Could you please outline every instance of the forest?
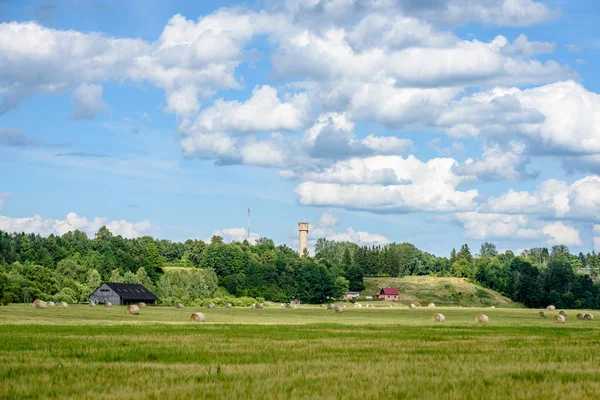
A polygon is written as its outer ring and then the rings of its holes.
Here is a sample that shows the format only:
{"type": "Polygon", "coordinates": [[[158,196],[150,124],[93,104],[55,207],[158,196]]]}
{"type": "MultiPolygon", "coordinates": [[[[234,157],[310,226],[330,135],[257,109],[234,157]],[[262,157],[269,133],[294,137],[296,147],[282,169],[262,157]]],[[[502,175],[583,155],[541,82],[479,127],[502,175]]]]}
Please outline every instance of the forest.
{"type": "Polygon", "coordinates": [[[251,244],[246,241],[226,244],[220,236],[213,236],[209,243],[199,240],[188,240],[182,243],[145,237],[129,239],[114,235],[103,226],[92,239],[79,230],[64,235],[43,237],[33,234],[0,232],[0,304],[23,302],[26,297],[74,303],[87,301],[90,293],[104,281],[144,284],[160,298],[163,304],[169,305],[181,302],[189,305],[229,301],[243,306],[259,300],[282,302],[297,300],[307,303],[322,303],[330,299],[339,299],[348,291],[364,290],[364,277],[422,275],[462,277],[494,290],[528,307],[544,307],[549,304],[564,308],[600,308],[600,285],[596,282],[600,261],[595,253],[573,255],[566,246],[558,245],[551,248],[533,248],[516,255],[509,251],[499,253],[493,243],[483,243],[478,254],[473,254],[466,244],[457,251],[453,248],[448,257],[439,257],[420,250],[410,243],[393,243],[383,246],[359,246],[354,243],[317,239],[313,256],[299,254],[285,245],[276,246],[272,239],[262,238],[251,244]]]}

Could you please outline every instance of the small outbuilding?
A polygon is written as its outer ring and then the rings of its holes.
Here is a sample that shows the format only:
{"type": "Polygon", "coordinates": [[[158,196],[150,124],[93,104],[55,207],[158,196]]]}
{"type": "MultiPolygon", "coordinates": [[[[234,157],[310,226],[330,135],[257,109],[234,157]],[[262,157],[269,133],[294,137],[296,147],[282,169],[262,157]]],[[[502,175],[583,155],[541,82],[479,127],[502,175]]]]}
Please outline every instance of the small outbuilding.
{"type": "Polygon", "coordinates": [[[123,305],[136,304],[142,302],[148,304],[155,304],[158,299],[156,296],[141,284],[129,284],[121,283],[105,282],[90,295],[90,302],[103,304],[109,302],[115,305],[123,305]]]}
{"type": "Polygon", "coordinates": [[[345,300],[357,300],[360,296],[360,292],[352,291],[350,292],[346,292],[343,298],[345,300]]]}
{"type": "Polygon", "coordinates": [[[399,296],[399,292],[397,288],[382,288],[380,292],[377,296],[377,298],[387,300],[398,300],[399,296]]]}

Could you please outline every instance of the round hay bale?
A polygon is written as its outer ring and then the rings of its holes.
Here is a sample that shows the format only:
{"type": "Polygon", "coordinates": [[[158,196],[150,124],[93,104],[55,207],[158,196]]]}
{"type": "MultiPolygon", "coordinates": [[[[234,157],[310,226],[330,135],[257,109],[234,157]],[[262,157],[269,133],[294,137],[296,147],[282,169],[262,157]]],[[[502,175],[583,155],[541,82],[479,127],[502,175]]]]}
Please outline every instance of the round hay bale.
{"type": "Polygon", "coordinates": [[[337,313],[341,313],[343,312],[343,308],[338,306],[335,306],[334,308],[334,312],[337,313]]]}
{"type": "Polygon", "coordinates": [[[492,309],[493,309],[497,308],[494,306],[489,307],[492,309]]]}
{"type": "Polygon", "coordinates": [[[481,323],[488,323],[489,321],[489,319],[487,315],[483,314],[478,314],[475,319],[476,322],[481,323]]]}
{"type": "Polygon", "coordinates": [[[280,306],[281,308],[285,308],[286,306],[286,304],[285,303],[281,303],[280,306]]]}
{"type": "Polygon", "coordinates": [[[590,321],[594,319],[594,318],[593,314],[585,314],[584,317],[585,320],[590,320],[590,321]]]}
{"type": "Polygon", "coordinates": [[[48,302],[47,303],[47,308],[50,308],[55,307],[55,303],[51,301],[50,301],[48,302]]]}
{"type": "Polygon", "coordinates": [[[110,308],[112,307],[112,303],[110,302],[105,302],[104,305],[105,308],[110,308]]]}
{"type": "Polygon", "coordinates": [[[432,320],[434,322],[445,322],[445,316],[443,314],[439,313],[435,313],[434,315],[433,313],[432,320]]]}
{"type": "Polygon", "coordinates": [[[362,308],[362,305],[358,303],[355,303],[354,306],[354,308],[362,308]]]}
{"type": "Polygon", "coordinates": [[[336,304],[330,304],[326,307],[329,309],[334,309],[335,305],[336,304]]]}
{"type": "Polygon", "coordinates": [[[434,303],[429,303],[428,306],[428,308],[435,308],[436,307],[434,303]]]}
{"type": "Polygon", "coordinates": [[[89,305],[89,307],[96,307],[96,303],[94,302],[90,302],[89,305]]]}
{"type": "Polygon", "coordinates": [[[561,315],[565,317],[567,316],[567,315],[566,311],[562,310],[560,312],[559,310],[559,315],[561,315]]]}
{"type": "Polygon", "coordinates": [[[197,312],[191,314],[190,320],[194,322],[205,322],[205,315],[201,312],[197,312]]]}
{"type": "Polygon", "coordinates": [[[144,302],[140,302],[139,304],[138,302],[138,307],[141,308],[146,308],[146,304],[144,302]]]}
{"type": "Polygon", "coordinates": [[[418,307],[414,304],[410,304],[409,307],[411,309],[415,309],[418,307]]]}
{"type": "Polygon", "coordinates": [[[545,318],[547,317],[547,313],[544,311],[540,311],[539,314],[540,317],[545,318]]]}
{"type": "Polygon", "coordinates": [[[226,308],[232,308],[232,304],[231,303],[227,303],[226,306],[226,308]]]}
{"type": "Polygon", "coordinates": [[[68,303],[64,302],[59,302],[58,304],[57,302],[57,307],[60,308],[66,308],[68,307],[68,303]]]}
{"type": "Polygon", "coordinates": [[[33,309],[34,308],[41,309],[45,309],[47,305],[47,302],[37,299],[36,298],[32,304],[33,309]]]}
{"type": "Polygon", "coordinates": [[[553,322],[557,324],[564,324],[565,322],[565,318],[564,316],[559,314],[560,315],[555,315],[553,318],[553,322]]]}
{"type": "Polygon", "coordinates": [[[347,308],[348,306],[347,305],[343,305],[343,308],[347,308]]]}
{"type": "Polygon", "coordinates": [[[556,307],[554,305],[550,305],[546,307],[547,310],[552,311],[556,309],[556,307]]]}
{"type": "Polygon", "coordinates": [[[209,309],[213,309],[215,308],[215,304],[214,303],[210,303],[208,306],[209,309]]]}
{"type": "Polygon", "coordinates": [[[251,307],[252,309],[256,308],[256,304],[252,304],[251,307]]]}
{"type": "Polygon", "coordinates": [[[584,314],[580,313],[579,312],[576,316],[577,319],[580,320],[584,320],[584,314]]]}
{"type": "Polygon", "coordinates": [[[127,306],[127,313],[133,315],[139,315],[140,311],[140,307],[137,305],[132,304],[127,306]]]}
{"type": "Polygon", "coordinates": [[[285,306],[285,308],[289,308],[290,309],[295,308],[295,305],[291,303],[286,303],[285,306]]]}
{"type": "Polygon", "coordinates": [[[178,303],[176,306],[176,308],[181,309],[179,308],[184,308],[184,305],[182,303],[178,303]]]}
{"type": "Polygon", "coordinates": [[[263,309],[264,307],[264,303],[260,303],[256,305],[256,308],[259,309],[263,309]]]}

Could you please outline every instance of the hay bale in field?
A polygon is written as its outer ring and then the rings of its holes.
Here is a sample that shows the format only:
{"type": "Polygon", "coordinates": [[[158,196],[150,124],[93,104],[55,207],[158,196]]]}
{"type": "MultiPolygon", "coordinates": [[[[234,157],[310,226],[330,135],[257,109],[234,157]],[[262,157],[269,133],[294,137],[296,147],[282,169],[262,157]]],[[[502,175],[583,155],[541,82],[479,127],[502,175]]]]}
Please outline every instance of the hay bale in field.
{"type": "Polygon", "coordinates": [[[209,309],[213,309],[215,308],[215,304],[213,303],[209,303],[208,307],[209,309]]]}
{"type": "Polygon", "coordinates": [[[184,308],[184,305],[182,303],[178,303],[176,306],[176,308],[181,309],[179,308],[184,308]]]}
{"type": "Polygon", "coordinates": [[[227,303],[225,307],[228,308],[232,308],[232,304],[231,303],[227,303]]]}
{"type": "Polygon", "coordinates": [[[257,309],[263,309],[264,307],[264,303],[258,303],[256,306],[257,309]]]}
{"type": "Polygon", "coordinates": [[[362,305],[358,303],[355,303],[354,306],[354,308],[362,308],[362,305]]]}
{"type": "Polygon", "coordinates": [[[194,322],[205,322],[205,315],[201,312],[197,312],[191,314],[190,320],[194,322]]]}
{"type": "Polygon", "coordinates": [[[47,303],[47,308],[50,308],[55,307],[55,303],[51,301],[50,301],[48,302],[47,303]]]}
{"type": "Polygon", "coordinates": [[[493,309],[497,308],[494,306],[489,307],[492,309],[493,309]]]}
{"type": "Polygon", "coordinates": [[[585,320],[590,320],[590,321],[594,319],[594,318],[593,314],[585,314],[584,317],[585,320]]]}
{"type": "Polygon", "coordinates": [[[295,304],[290,303],[286,303],[285,306],[285,308],[289,308],[290,309],[295,308],[295,304]]]}
{"type": "Polygon", "coordinates": [[[47,302],[37,299],[36,298],[32,304],[33,309],[34,308],[41,309],[45,309],[47,305],[47,302]]]}
{"type": "Polygon", "coordinates": [[[57,302],[57,307],[60,308],[66,308],[68,307],[68,303],[64,302],[59,302],[58,304],[57,302]]]}
{"type": "Polygon", "coordinates": [[[567,316],[567,315],[566,311],[562,310],[560,312],[559,310],[559,315],[561,315],[565,317],[567,316]]]}
{"type": "Polygon", "coordinates": [[[140,307],[137,305],[132,304],[127,306],[127,313],[133,315],[139,315],[140,311],[140,307]]]}
{"type": "Polygon", "coordinates": [[[329,309],[334,309],[335,305],[336,304],[330,304],[326,307],[329,309]]]}
{"type": "Polygon", "coordinates": [[[557,324],[564,324],[565,322],[565,318],[564,316],[559,314],[560,315],[555,315],[553,318],[553,322],[557,324]]]}
{"type": "Polygon", "coordinates": [[[94,302],[90,302],[89,305],[89,307],[96,307],[96,303],[94,302]]]}
{"type": "Polygon", "coordinates": [[[546,307],[547,310],[552,311],[556,309],[556,307],[554,305],[550,305],[546,307]]]}
{"type": "Polygon", "coordinates": [[[445,316],[443,314],[439,313],[435,313],[434,315],[433,313],[432,320],[434,322],[445,322],[445,316]]]}
{"type": "Polygon", "coordinates": [[[409,307],[411,309],[415,309],[418,307],[414,304],[410,304],[409,307]]]}
{"type": "Polygon", "coordinates": [[[285,308],[286,306],[286,304],[285,303],[281,303],[280,306],[281,308],[285,308]]]}
{"type": "Polygon", "coordinates": [[[251,307],[252,309],[256,308],[256,304],[252,304],[251,307]]]}
{"type": "Polygon", "coordinates": [[[429,303],[428,306],[428,308],[435,308],[436,307],[434,303],[429,303]]]}
{"type": "Polygon", "coordinates": [[[341,313],[343,312],[343,308],[338,306],[335,306],[334,308],[334,312],[337,313],[341,313]]]}
{"type": "Polygon", "coordinates": [[[324,308],[325,307],[324,304],[320,304],[320,308],[324,308]]]}
{"type": "Polygon", "coordinates": [[[580,320],[584,320],[584,314],[582,313],[578,313],[576,316],[577,319],[580,320]]]}
{"type": "Polygon", "coordinates": [[[112,307],[112,303],[110,302],[105,302],[104,305],[105,308],[110,308],[112,307]]]}
{"type": "Polygon", "coordinates": [[[487,315],[483,314],[478,314],[475,319],[476,322],[481,323],[488,323],[489,321],[489,319],[487,315]]]}
{"type": "Polygon", "coordinates": [[[146,308],[146,304],[144,302],[140,302],[139,304],[138,302],[138,307],[141,308],[146,308]]]}
{"type": "Polygon", "coordinates": [[[547,317],[547,313],[544,311],[540,311],[539,314],[540,317],[545,318],[547,317]]]}

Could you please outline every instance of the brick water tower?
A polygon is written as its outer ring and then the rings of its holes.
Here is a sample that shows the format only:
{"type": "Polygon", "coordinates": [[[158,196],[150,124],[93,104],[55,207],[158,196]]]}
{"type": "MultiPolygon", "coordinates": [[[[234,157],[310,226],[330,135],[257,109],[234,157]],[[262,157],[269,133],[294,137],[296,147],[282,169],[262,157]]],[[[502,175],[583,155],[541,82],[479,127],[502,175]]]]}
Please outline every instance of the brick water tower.
{"type": "Polygon", "coordinates": [[[299,253],[301,256],[305,253],[304,252],[307,247],[308,236],[309,226],[308,222],[304,221],[303,221],[299,223],[298,222],[299,240],[299,253]]]}

